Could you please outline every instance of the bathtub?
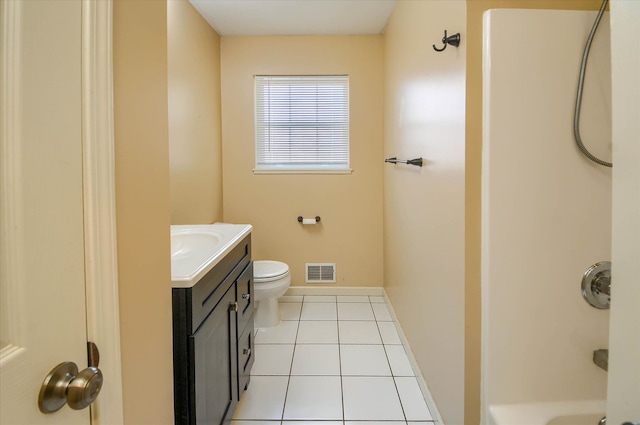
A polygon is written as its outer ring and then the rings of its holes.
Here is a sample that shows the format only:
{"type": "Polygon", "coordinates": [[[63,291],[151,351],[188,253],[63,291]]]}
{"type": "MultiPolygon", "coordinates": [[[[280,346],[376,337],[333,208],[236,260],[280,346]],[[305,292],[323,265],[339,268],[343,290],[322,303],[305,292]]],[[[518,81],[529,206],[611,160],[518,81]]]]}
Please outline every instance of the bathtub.
{"type": "Polygon", "coordinates": [[[488,425],[598,425],[599,421],[605,414],[606,402],[603,400],[590,400],[586,401],[546,402],[542,403],[514,404],[493,405],[489,407],[489,414],[488,425]]]}

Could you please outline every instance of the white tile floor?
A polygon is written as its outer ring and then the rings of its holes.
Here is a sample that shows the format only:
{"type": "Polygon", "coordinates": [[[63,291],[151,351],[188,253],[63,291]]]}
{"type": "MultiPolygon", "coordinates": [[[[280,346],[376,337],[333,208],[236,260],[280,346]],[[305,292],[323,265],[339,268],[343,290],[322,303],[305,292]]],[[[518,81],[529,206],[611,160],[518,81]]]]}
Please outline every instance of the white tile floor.
{"type": "Polygon", "coordinates": [[[321,425],[411,425],[415,422],[429,423],[432,419],[391,316],[383,298],[378,296],[297,296],[281,298],[280,306],[282,321],[277,327],[256,330],[255,359],[250,385],[237,406],[232,425],[304,425],[322,421],[321,425]]]}

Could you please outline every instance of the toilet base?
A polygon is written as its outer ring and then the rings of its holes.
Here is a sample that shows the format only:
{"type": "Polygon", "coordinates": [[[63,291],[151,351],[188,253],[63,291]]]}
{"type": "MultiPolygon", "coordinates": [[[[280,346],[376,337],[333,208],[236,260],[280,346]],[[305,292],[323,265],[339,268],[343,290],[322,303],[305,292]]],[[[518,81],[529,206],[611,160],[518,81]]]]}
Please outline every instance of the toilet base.
{"type": "Polygon", "coordinates": [[[255,327],[260,328],[265,328],[277,326],[280,322],[280,317],[279,306],[277,297],[269,297],[271,298],[264,299],[257,302],[254,320],[255,327]]]}

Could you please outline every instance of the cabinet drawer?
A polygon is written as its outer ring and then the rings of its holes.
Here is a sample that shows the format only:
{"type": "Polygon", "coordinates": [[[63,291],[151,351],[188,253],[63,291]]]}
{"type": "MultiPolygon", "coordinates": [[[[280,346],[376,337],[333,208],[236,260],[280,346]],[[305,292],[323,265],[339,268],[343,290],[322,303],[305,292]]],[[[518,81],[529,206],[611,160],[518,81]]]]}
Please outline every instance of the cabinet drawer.
{"type": "Polygon", "coordinates": [[[192,327],[191,332],[195,331],[219,301],[221,297],[240,275],[245,268],[250,263],[251,247],[251,240],[249,234],[209,272],[193,288],[192,303],[191,307],[192,311],[192,327]]]}
{"type": "Polygon", "coordinates": [[[242,334],[249,320],[252,316],[254,311],[254,290],[253,267],[253,262],[250,262],[249,264],[237,280],[238,319],[238,335],[242,334]]]}
{"type": "Polygon", "coordinates": [[[253,316],[248,319],[248,323],[244,331],[238,340],[238,400],[242,393],[242,391],[246,389],[250,379],[250,371],[255,359],[254,350],[254,331],[253,316]]]}

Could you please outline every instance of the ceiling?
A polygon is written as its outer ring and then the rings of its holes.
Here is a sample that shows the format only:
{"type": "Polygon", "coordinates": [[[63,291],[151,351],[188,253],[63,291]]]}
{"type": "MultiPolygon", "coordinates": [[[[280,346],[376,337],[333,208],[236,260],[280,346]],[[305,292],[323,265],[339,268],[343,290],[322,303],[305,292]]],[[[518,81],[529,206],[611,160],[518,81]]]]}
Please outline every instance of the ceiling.
{"type": "Polygon", "coordinates": [[[396,0],[189,0],[213,28],[222,36],[261,35],[308,35],[319,34],[326,35],[381,34],[395,5],[396,0]]]}

